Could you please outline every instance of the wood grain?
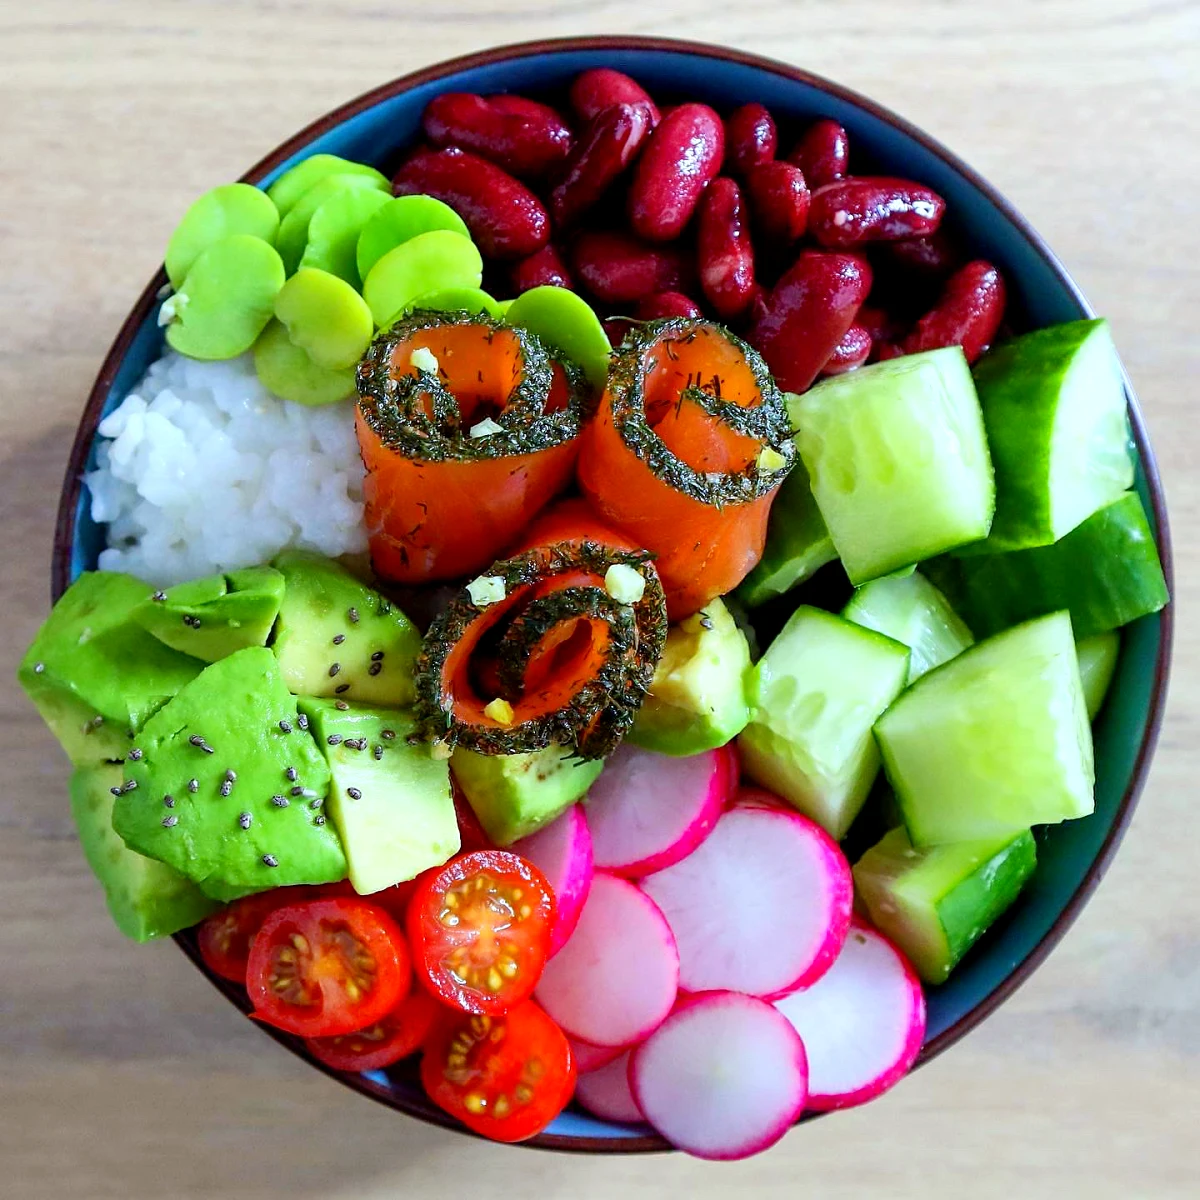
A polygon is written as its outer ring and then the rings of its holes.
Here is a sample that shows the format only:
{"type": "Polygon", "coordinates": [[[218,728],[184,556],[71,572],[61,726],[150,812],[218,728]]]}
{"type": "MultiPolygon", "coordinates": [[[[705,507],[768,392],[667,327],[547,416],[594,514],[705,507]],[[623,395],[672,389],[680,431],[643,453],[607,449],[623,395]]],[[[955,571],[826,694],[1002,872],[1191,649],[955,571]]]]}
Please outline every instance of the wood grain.
{"type": "Polygon", "coordinates": [[[1200,1193],[1200,889],[1196,885],[1200,629],[1188,616],[1200,599],[1200,434],[1194,414],[1200,366],[1200,168],[1200,7],[1191,0],[1011,0],[998,6],[947,0],[662,1],[442,0],[428,8],[376,0],[0,0],[0,612],[0,755],[6,784],[0,797],[0,1158],[3,1194],[17,1200],[341,1200],[487,1193],[579,1198],[726,1194],[919,1197],[1185,1197],[1200,1193]],[[1007,193],[1046,236],[1114,327],[1144,405],[1167,484],[1176,538],[1179,621],[1173,694],[1157,761],[1132,830],[1106,882],[1064,944],[1015,999],[970,1038],[875,1106],[816,1123],[761,1159],[722,1169],[675,1157],[591,1160],[540,1156],[468,1141],[398,1117],[339,1088],[257,1035],[170,946],[129,946],[107,922],[74,840],[65,801],[66,764],[11,681],[18,656],[45,613],[52,518],[73,424],[99,360],[185,204],[202,189],[235,176],[290,132],[345,98],[426,63],[498,42],[582,32],[665,33],[731,44],[798,63],[877,97],[955,148],[1007,193]]]}

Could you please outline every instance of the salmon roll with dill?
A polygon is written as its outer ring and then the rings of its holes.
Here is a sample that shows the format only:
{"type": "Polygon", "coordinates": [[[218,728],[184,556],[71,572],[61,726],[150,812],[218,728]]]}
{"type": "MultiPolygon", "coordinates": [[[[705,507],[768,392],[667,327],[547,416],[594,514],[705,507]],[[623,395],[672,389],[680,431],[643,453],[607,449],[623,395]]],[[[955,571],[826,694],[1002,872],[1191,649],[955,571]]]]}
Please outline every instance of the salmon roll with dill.
{"type": "Polygon", "coordinates": [[[532,526],[518,554],[490,566],[447,605],[428,630],[416,668],[418,719],[427,738],[449,750],[458,746],[486,755],[530,753],[554,744],[572,749],[582,759],[598,759],[614,751],[632,724],[663,651],[667,626],[664,592],[648,553],[600,522],[584,502],[575,498],[555,506],[532,526]]]}
{"type": "Polygon", "coordinates": [[[734,589],[762,556],[771,501],[792,466],[795,454],[784,400],[759,353],[719,325],[699,319],[674,318],[648,323],[628,336],[615,357],[598,413],[584,432],[578,474],[582,489],[599,516],[653,554],[666,593],[669,617],[674,622],[698,611],[707,602],[734,589]]]}
{"type": "Polygon", "coordinates": [[[364,486],[365,513],[373,566],[382,579],[413,584],[457,579],[481,569],[510,547],[535,515],[570,481],[574,470],[587,395],[585,377],[577,366],[551,353],[535,334],[473,314],[417,311],[378,334],[357,370],[356,433],[367,474],[364,486]]]}

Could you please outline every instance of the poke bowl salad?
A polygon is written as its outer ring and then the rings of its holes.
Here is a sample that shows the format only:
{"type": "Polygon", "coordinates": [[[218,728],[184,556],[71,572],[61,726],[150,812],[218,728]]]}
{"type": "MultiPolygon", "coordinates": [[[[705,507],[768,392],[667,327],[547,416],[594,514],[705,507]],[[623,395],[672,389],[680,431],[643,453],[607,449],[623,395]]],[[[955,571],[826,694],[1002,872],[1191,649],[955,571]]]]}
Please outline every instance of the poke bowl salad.
{"type": "Polygon", "coordinates": [[[1030,328],[1000,271],[945,224],[946,199],[920,181],[875,173],[834,118],[795,123],[754,101],[724,111],[596,66],[553,95],[439,93],[426,104],[417,141],[366,160],[310,151],[263,187],[231,182],[196,199],[169,240],[156,318],[165,346],[137,386],[99,424],[84,487],[105,548],[65,589],[20,665],[19,680],[72,761],[70,807],[117,927],[138,942],[179,933],[252,1013],[330,1071],[415,1080],[444,1117],[502,1143],[535,1138],[570,1107],[706,1158],[739,1158],[772,1146],[802,1114],[861,1104],[899,1082],[926,1037],[926,1001],[1023,901],[1048,830],[1094,812],[1093,733],[1127,626],[1170,600],[1154,537],[1137,491],[1122,371],[1104,319],[1030,328]]]}

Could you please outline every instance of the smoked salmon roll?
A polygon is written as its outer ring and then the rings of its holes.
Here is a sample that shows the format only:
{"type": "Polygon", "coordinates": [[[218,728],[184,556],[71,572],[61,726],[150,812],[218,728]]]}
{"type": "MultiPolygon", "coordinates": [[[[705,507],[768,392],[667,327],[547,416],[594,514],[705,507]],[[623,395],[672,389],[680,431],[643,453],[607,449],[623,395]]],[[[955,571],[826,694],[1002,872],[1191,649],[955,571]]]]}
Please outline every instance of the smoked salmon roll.
{"type": "Polygon", "coordinates": [[[784,400],[759,353],[721,326],[699,319],[675,318],[648,323],[630,334],[617,352],[597,414],[584,431],[578,471],[580,486],[600,518],[654,554],[672,622],[683,618],[736,587],[762,556],[770,503],[795,459],[784,400]]]}
{"type": "Polygon", "coordinates": [[[531,752],[558,743],[584,759],[600,758],[614,751],[634,720],[664,648],[667,625],[664,593],[649,554],[601,523],[581,500],[557,505],[529,530],[522,551],[494,564],[467,585],[434,620],[425,637],[416,670],[418,719],[425,737],[448,750],[458,746],[489,755],[531,752]]]}
{"type": "Polygon", "coordinates": [[[364,486],[365,512],[373,566],[382,579],[408,584],[460,579],[493,561],[519,538],[530,521],[572,478],[586,404],[586,384],[579,367],[552,354],[534,334],[468,313],[415,312],[377,336],[357,370],[356,432],[367,474],[364,486]]]}

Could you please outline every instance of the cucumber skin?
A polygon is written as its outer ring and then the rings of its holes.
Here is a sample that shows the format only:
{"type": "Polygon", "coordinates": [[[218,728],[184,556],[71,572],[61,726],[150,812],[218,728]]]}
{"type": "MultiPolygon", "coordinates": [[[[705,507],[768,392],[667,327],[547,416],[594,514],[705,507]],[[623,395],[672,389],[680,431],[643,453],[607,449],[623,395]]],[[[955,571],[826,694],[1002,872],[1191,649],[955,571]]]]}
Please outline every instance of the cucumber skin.
{"type": "Polygon", "coordinates": [[[978,638],[985,638],[1029,619],[1064,609],[1070,612],[1074,632],[1078,640],[1111,630],[1165,607],[1170,598],[1153,536],[1138,494],[1130,491],[1092,516],[1054,545],[996,554],[945,555],[924,564],[922,568],[978,638]]]}
{"type": "MultiPolygon", "coordinates": [[[[1061,385],[1074,362],[1076,353],[1093,337],[1106,336],[1107,321],[1096,319],[1056,325],[1006,341],[983,357],[973,369],[996,479],[996,506],[988,542],[1000,551],[1052,544],[1056,537],[1050,505],[1050,455],[1061,385]],[[1031,474],[1031,458],[1043,469],[1031,474]],[[1036,447],[1040,460],[1030,453],[1036,447]]],[[[1132,482],[1132,461],[1126,485],[1132,482]]]]}
{"type": "Polygon", "coordinates": [[[857,893],[866,907],[873,923],[905,952],[926,984],[941,984],[988,928],[1014,903],[1036,868],[1036,843],[1029,829],[997,847],[995,842],[958,843],[923,851],[914,851],[903,829],[896,829],[863,855],[853,869],[857,893]],[[953,873],[958,858],[961,872],[949,888],[934,896],[904,886],[904,878],[931,860],[942,859],[948,872],[953,873]],[[936,945],[924,940],[906,918],[905,910],[916,907],[937,941],[936,945]]]}
{"type": "Polygon", "coordinates": [[[1120,635],[1114,630],[1077,641],[1077,654],[1089,720],[1094,720],[1102,707],[1114,674],[1120,651],[1120,635]]]}

